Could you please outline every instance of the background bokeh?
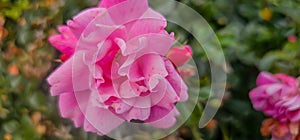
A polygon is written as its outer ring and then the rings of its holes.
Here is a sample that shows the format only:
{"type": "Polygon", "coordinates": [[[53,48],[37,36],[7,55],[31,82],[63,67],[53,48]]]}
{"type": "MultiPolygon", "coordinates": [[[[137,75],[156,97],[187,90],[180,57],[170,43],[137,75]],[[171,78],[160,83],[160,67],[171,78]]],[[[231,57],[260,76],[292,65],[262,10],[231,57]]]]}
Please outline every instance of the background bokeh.
{"type": "MultiPolygon", "coordinates": [[[[198,66],[201,84],[199,103],[190,119],[177,131],[165,139],[170,140],[190,140],[194,139],[217,140],[259,140],[270,139],[261,137],[260,126],[265,116],[261,113],[254,110],[250,102],[248,93],[255,85],[255,79],[260,71],[280,72],[299,77],[300,69],[300,43],[298,38],[300,23],[300,0],[180,0],[191,7],[204,17],[215,31],[222,46],[227,62],[224,69],[228,75],[227,91],[221,107],[215,118],[203,129],[198,129],[198,122],[210,90],[210,70],[207,58],[203,50],[191,35],[175,25],[168,26],[169,31],[175,32],[177,38],[182,42],[186,42],[192,46],[194,51],[194,59],[198,66]]],[[[98,0],[0,0],[0,130],[0,139],[7,140],[41,140],[72,139],[76,140],[89,139],[93,140],[100,139],[110,139],[85,132],[81,129],[74,127],[71,121],[61,118],[57,109],[56,97],[51,97],[48,92],[49,87],[45,80],[51,71],[61,64],[58,60],[60,54],[48,43],[47,38],[57,32],[56,26],[64,23],[84,8],[97,5],[98,0]]],[[[140,139],[148,139],[145,135],[140,139]]],[[[198,23],[193,23],[195,28],[198,23]]]]}

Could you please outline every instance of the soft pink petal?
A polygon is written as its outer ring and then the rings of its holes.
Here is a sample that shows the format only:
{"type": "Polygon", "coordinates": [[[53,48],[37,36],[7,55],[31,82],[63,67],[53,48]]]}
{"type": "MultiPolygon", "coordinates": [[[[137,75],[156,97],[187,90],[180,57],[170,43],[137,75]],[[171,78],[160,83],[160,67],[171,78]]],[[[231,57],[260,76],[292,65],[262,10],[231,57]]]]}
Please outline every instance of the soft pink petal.
{"type": "Polygon", "coordinates": [[[99,7],[104,8],[108,8],[118,4],[127,0],[101,0],[101,1],[98,6],[99,7]]]}
{"type": "Polygon", "coordinates": [[[111,102],[111,101],[107,101],[111,98],[111,100],[114,100],[111,97],[118,98],[119,98],[119,96],[116,91],[112,82],[113,81],[110,81],[106,80],[106,82],[100,85],[98,89],[99,97],[99,101],[102,102],[106,102],[106,103],[111,102]]]}
{"type": "Polygon", "coordinates": [[[126,103],[122,101],[118,102],[113,104],[116,114],[117,113],[118,114],[122,114],[126,112],[132,108],[132,106],[127,103],[126,103]]]}
{"type": "Polygon", "coordinates": [[[145,42],[142,49],[137,52],[137,56],[135,57],[140,57],[146,54],[152,54],[150,53],[158,54],[164,56],[165,56],[173,44],[175,40],[173,34],[170,35],[165,33],[161,34],[163,33],[158,34],[156,33],[148,33],[150,34],[146,34],[138,36],[137,36],[126,42],[127,44],[127,46],[135,46],[140,44],[142,37],[143,42],[145,42]]]}
{"type": "Polygon", "coordinates": [[[169,128],[175,124],[176,122],[176,116],[180,115],[179,114],[178,110],[175,108],[171,109],[173,110],[168,110],[164,108],[156,106],[155,106],[151,108],[151,114],[149,118],[144,122],[146,122],[156,127],[161,128],[169,128]]]}
{"type": "Polygon", "coordinates": [[[69,20],[67,23],[67,24],[70,28],[72,32],[73,32],[77,39],[79,39],[82,34],[82,33],[90,22],[96,17],[100,14],[101,14],[106,11],[105,10],[100,8],[90,8],[80,13],[73,18],[73,20],[69,20]]]}
{"type": "Polygon", "coordinates": [[[283,85],[278,83],[276,83],[268,85],[265,89],[265,93],[269,96],[276,96],[276,94],[278,94],[281,89],[282,91],[283,85]]]}
{"type": "Polygon", "coordinates": [[[179,74],[176,70],[173,65],[170,61],[166,60],[165,62],[166,68],[168,72],[168,76],[166,78],[172,86],[176,92],[179,97],[180,97],[180,101],[184,102],[185,101],[188,99],[188,88],[187,86],[179,74]]]}
{"type": "Polygon", "coordinates": [[[160,99],[158,103],[154,105],[158,106],[163,107],[167,109],[168,109],[172,110],[170,109],[174,108],[175,105],[174,104],[180,100],[180,98],[177,94],[176,92],[170,84],[168,84],[166,92],[163,97],[164,98],[160,99]]]}
{"type": "MultiPolygon", "coordinates": [[[[129,55],[122,58],[116,58],[122,60],[117,62],[120,64],[118,73],[123,76],[128,74],[130,69],[132,65],[137,65],[132,63],[138,58],[146,54],[158,54],[164,56],[172,45],[174,41],[174,37],[172,35],[162,34],[144,34],[146,35],[139,36],[132,39],[125,43],[127,44],[125,45],[124,42],[119,42],[119,45],[124,47],[122,48],[125,55],[129,55]],[[124,48],[127,47],[134,47],[136,46],[140,46],[144,48],[130,49],[132,48],[124,48]],[[144,45],[140,45],[142,40],[143,44],[144,45]],[[158,45],[157,42],[161,42],[158,45]],[[123,60],[127,60],[125,61],[121,61],[123,60]]],[[[137,70],[134,74],[133,72],[133,77],[129,76],[130,80],[136,81],[144,79],[143,78],[143,76],[139,75],[135,75],[140,73],[137,70]]],[[[137,68],[132,68],[135,69],[137,68]]]]}
{"type": "Polygon", "coordinates": [[[131,108],[127,113],[124,113],[124,118],[128,121],[135,120],[139,120],[143,121],[149,118],[150,114],[150,108],[140,108],[135,107],[131,108]]]}
{"type": "Polygon", "coordinates": [[[96,131],[98,130],[90,123],[92,122],[89,122],[86,118],[84,121],[84,130],[87,132],[98,133],[100,135],[104,135],[101,133],[96,131]]]}
{"type": "Polygon", "coordinates": [[[129,99],[125,99],[124,102],[131,106],[136,107],[134,108],[139,108],[143,109],[145,108],[149,108],[153,105],[151,105],[151,100],[150,96],[140,96],[138,97],[129,99]]]}
{"type": "Polygon", "coordinates": [[[287,113],[287,117],[289,118],[291,122],[298,122],[300,119],[300,110],[294,110],[296,111],[292,111],[287,113]]]}
{"type": "MultiPolygon", "coordinates": [[[[131,66],[135,60],[136,58],[136,54],[132,54],[132,55],[125,56],[120,58],[120,61],[117,60],[117,63],[114,63],[116,69],[117,68],[119,69],[116,71],[118,75],[123,76],[128,75],[129,71],[131,67],[131,66]],[[116,66],[117,65],[119,66],[116,66]]],[[[143,80],[143,78],[140,77],[142,77],[141,75],[139,76],[134,76],[137,78],[141,78],[141,79],[134,79],[136,80],[131,79],[132,81],[136,81],[143,80]]],[[[134,74],[138,74],[140,73],[136,73],[134,74]]]]}
{"type": "Polygon", "coordinates": [[[297,79],[291,76],[289,76],[285,74],[279,73],[280,74],[276,74],[273,76],[281,80],[281,82],[282,82],[290,86],[294,87],[298,86],[298,82],[297,79]]]}
{"type": "Polygon", "coordinates": [[[74,35],[71,31],[68,26],[62,26],[58,27],[60,34],[49,37],[49,41],[51,44],[52,45],[61,52],[69,56],[70,56],[74,53],[77,41],[77,40],[74,35]]]}
{"type": "Polygon", "coordinates": [[[50,88],[51,95],[54,96],[64,93],[68,92],[72,92],[74,91],[73,87],[72,76],[72,67],[73,59],[71,58],[64,63],[50,75],[47,79],[47,80],[51,87],[50,88]]]}
{"type": "Polygon", "coordinates": [[[287,108],[289,111],[293,111],[299,109],[300,111],[300,106],[299,102],[300,100],[300,96],[294,96],[296,97],[291,97],[286,100],[285,101],[282,105],[282,106],[287,107],[287,108]]]}
{"type": "Polygon", "coordinates": [[[145,12],[146,12],[149,7],[148,6],[148,1],[146,0],[139,0],[137,3],[137,0],[127,0],[123,2],[122,2],[107,9],[109,14],[113,20],[115,24],[119,25],[123,25],[131,21],[141,18],[145,12]]]}
{"type": "Polygon", "coordinates": [[[139,96],[140,92],[139,89],[140,91],[139,85],[138,85],[135,83],[131,82],[128,80],[126,80],[126,81],[122,83],[120,87],[119,92],[120,97],[125,98],[131,98],[139,96]]]}
{"type": "Polygon", "coordinates": [[[85,115],[86,120],[96,129],[99,134],[101,134],[105,135],[109,133],[113,130],[115,129],[125,121],[111,112],[110,110],[96,107],[92,106],[89,105],[86,110],[85,115]]]}
{"type": "Polygon", "coordinates": [[[127,44],[123,39],[117,38],[116,37],[115,41],[118,45],[119,46],[123,56],[127,56],[131,54],[136,53],[142,49],[146,46],[146,39],[141,37],[140,39],[139,37],[138,44],[129,44],[129,43],[127,44]]]}
{"type": "Polygon", "coordinates": [[[143,15],[141,18],[134,20],[125,24],[126,27],[128,31],[128,39],[130,39],[143,34],[154,33],[161,33],[162,29],[163,31],[167,24],[167,23],[166,19],[160,14],[155,11],[151,9],[148,9],[143,15]]]}
{"type": "Polygon", "coordinates": [[[68,118],[72,119],[75,125],[75,127],[79,127],[83,125],[84,119],[83,113],[79,107],[78,103],[75,96],[74,97],[74,93],[64,93],[59,96],[59,109],[60,113],[63,118],[68,118]]]}
{"type": "MultiPolygon", "coordinates": [[[[172,94],[170,94],[170,89],[169,91],[168,84],[170,83],[166,82],[168,81],[162,78],[160,78],[159,77],[157,86],[153,89],[152,88],[152,92],[149,95],[149,96],[151,100],[151,106],[157,105],[161,102],[162,102],[163,99],[167,97],[172,96],[172,94]]],[[[166,105],[168,105],[167,103],[166,105]]]]}
{"type": "Polygon", "coordinates": [[[82,51],[78,51],[73,55],[72,59],[73,58],[71,69],[72,75],[72,82],[74,89],[75,92],[80,91],[81,91],[89,89],[92,84],[90,81],[90,79],[93,75],[90,71],[88,66],[85,63],[85,56],[88,55],[90,55],[85,52],[82,51]]]}
{"type": "Polygon", "coordinates": [[[279,82],[271,73],[265,72],[261,72],[258,77],[256,83],[257,81],[257,85],[271,84],[274,83],[279,82]]]}
{"type": "Polygon", "coordinates": [[[147,79],[156,74],[163,76],[161,77],[166,77],[168,73],[164,65],[164,62],[162,57],[158,55],[152,54],[147,54],[149,55],[145,55],[137,59],[131,66],[129,73],[129,78],[131,81],[135,79],[140,79],[143,77],[145,77],[147,79]]]}

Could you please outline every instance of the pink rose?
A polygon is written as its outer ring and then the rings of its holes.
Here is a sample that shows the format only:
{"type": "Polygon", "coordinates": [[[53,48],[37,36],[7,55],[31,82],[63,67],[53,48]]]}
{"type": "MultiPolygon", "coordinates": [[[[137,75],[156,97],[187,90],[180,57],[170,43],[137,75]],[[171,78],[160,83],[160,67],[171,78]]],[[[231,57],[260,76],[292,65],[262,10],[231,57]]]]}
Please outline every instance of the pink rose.
{"type": "Polygon", "coordinates": [[[296,122],[300,120],[300,104],[298,103],[300,99],[299,85],[297,80],[293,77],[288,76],[284,74],[277,74],[273,75],[267,72],[263,72],[258,75],[257,82],[258,87],[254,89],[250,92],[250,97],[252,102],[255,109],[262,111],[267,115],[280,120],[280,121],[285,122],[287,121],[296,122]]]}
{"type": "Polygon", "coordinates": [[[288,37],[288,41],[291,43],[293,43],[297,42],[297,36],[293,35],[291,35],[288,37]]]}
{"type": "Polygon", "coordinates": [[[168,33],[165,29],[167,23],[164,17],[150,8],[149,9],[147,0],[102,0],[98,7],[88,9],[78,14],[64,26],[59,27],[60,34],[50,37],[49,42],[56,48],[63,53],[65,62],[54,72],[47,79],[51,87],[50,91],[52,96],[59,96],[59,106],[61,117],[72,119],[76,127],[83,126],[86,131],[93,132],[103,135],[107,134],[126,121],[128,122],[138,120],[159,128],[168,128],[174,125],[176,121],[176,117],[179,113],[175,105],[176,102],[185,102],[188,98],[187,87],[182,79],[173,63],[178,67],[182,66],[187,60],[191,58],[192,53],[190,49],[185,49],[179,52],[176,51],[177,56],[184,58],[183,62],[176,64],[181,60],[175,57],[166,58],[166,54],[170,51],[171,47],[175,42],[174,35],[168,33]]]}
{"type": "Polygon", "coordinates": [[[272,117],[272,118],[265,120],[262,127],[261,131],[264,136],[269,136],[267,135],[272,134],[272,140],[292,140],[300,138],[299,132],[300,128],[300,105],[299,103],[300,99],[300,95],[299,84],[296,78],[283,74],[277,74],[273,75],[269,73],[265,72],[261,72],[257,79],[257,87],[250,91],[250,98],[255,109],[264,112],[268,116],[272,117]]]}

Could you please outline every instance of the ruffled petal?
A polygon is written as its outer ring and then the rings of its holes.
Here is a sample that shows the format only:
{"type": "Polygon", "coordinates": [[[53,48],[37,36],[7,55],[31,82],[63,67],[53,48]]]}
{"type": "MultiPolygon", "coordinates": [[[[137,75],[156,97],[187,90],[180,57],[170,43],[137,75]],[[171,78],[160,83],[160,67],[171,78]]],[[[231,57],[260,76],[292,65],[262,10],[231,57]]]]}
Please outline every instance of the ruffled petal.
{"type": "Polygon", "coordinates": [[[129,40],[137,36],[145,34],[154,33],[162,33],[162,31],[164,31],[165,26],[166,28],[167,23],[166,19],[161,15],[155,11],[151,9],[148,9],[141,17],[125,24],[126,27],[128,32],[127,37],[129,40]]]}
{"type": "Polygon", "coordinates": [[[75,127],[79,127],[83,125],[84,120],[84,116],[81,109],[79,108],[78,103],[75,96],[74,97],[74,93],[64,93],[59,96],[59,100],[58,102],[59,106],[59,110],[62,117],[64,118],[68,118],[72,119],[75,125],[75,127]]]}
{"type": "Polygon", "coordinates": [[[138,2],[135,0],[126,0],[126,1],[119,3],[107,9],[109,14],[113,20],[116,25],[123,25],[131,21],[138,19],[142,17],[149,7],[148,6],[148,1],[146,0],[139,0],[138,2]]]}
{"type": "Polygon", "coordinates": [[[127,1],[125,0],[101,0],[101,1],[98,6],[98,7],[105,8],[109,8],[122,2],[127,1]]]}
{"type": "Polygon", "coordinates": [[[257,85],[262,85],[275,83],[279,82],[271,73],[265,72],[261,72],[258,77],[256,83],[257,81],[257,85]]]}
{"type": "Polygon", "coordinates": [[[143,48],[137,52],[137,58],[142,56],[146,54],[152,54],[150,53],[158,54],[164,56],[166,55],[169,50],[172,46],[175,41],[174,39],[174,35],[172,34],[162,33],[158,34],[150,33],[149,34],[145,34],[143,35],[137,36],[126,42],[127,44],[127,46],[136,46],[140,44],[142,38],[144,43],[143,48]]]}
{"type": "Polygon", "coordinates": [[[68,56],[70,56],[74,53],[77,41],[76,37],[74,35],[71,31],[69,27],[67,26],[59,26],[58,29],[60,33],[61,34],[51,36],[49,39],[48,39],[52,46],[53,46],[61,52],[68,56]]]}
{"type": "Polygon", "coordinates": [[[156,75],[154,74],[161,75],[162,77],[166,77],[168,74],[168,73],[164,65],[164,62],[161,56],[153,54],[148,54],[139,58],[131,65],[129,73],[129,80],[133,81],[144,77],[146,79],[150,79],[151,76],[156,75]]]}
{"type": "Polygon", "coordinates": [[[172,126],[176,123],[176,116],[180,115],[179,114],[178,110],[175,108],[174,108],[171,110],[166,109],[161,107],[155,106],[151,108],[151,112],[152,112],[149,118],[144,122],[146,122],[156,127],[161,128],[170,128],[172,126]]]}
{"type": "Polygon", "coordinates": [[[123,114],[125,119],[128,121],[137,120],[143,121],[149,118],[150,114],[150,108],[148,107],[149,108],[144,108],[132,107],[127,113],[123,114]]]}
{"type": "Polygon", "coordinates": [[[187,100],[188,98],[188,88],[187,86],[179,74],[176,70],[173,65],[169,60],[165,60],[165,65],[168,72],[168,76],[166,78],[169,82],[173,88],[176,92],[179,97],[181,102],[183,102],[187,100]]]}
{"type": "Polygon", "coordinates": [[[99,15],[106,11],[105,9],[97,8],[90,8],[80,13],[73,18],[73,20],[69,20],[67,23],[71,30],[74,34],[77,39],[79,39],[82,34],[82,33],[90,22],[94,19],[99,15]]]}
{"type": "Polygon", "coordinates": [[[50,88],[51,95],[54,96],[64,93],[72,92],[74,91],[73,87],[72,76],[72,65],[73,59],[71,58],[64,63],[50,75],[47,79],[47,80],[51,87],[50,88]]]}
{"type": "Polygon", "coordinates": [[[300,119],[300,110],[297,110],[293,111],[289,112],[288,111],[287,116],[291,122],[298,122],[300,119]]]}
{"type": "Polygon", "coordinates": [[[86,127],[85,129],[91,129],[93,132],[93,128],[97,130],[97,134],[98,133],[102,135],[105,135],[109,133],[113,130],[115,129],[125,121],[111,112],[110,110],[92,106],[89,105],[86,110],[85,114],[86,122],[88,122],[86,127]],[[86,128],[88,127],[89,125],[89,128],[86,128]]]}

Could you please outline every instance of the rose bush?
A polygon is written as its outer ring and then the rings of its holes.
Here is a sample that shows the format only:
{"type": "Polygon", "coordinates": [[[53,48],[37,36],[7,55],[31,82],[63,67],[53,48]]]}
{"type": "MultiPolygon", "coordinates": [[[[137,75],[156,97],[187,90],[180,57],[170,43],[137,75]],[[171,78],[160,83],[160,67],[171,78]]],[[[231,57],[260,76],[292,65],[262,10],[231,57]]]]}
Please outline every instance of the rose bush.
{"type": "Polygon", "coordinates": [[[83,126],[86,131],[93,132],[103,135],[107,134],[120,125],[125,121],[128,122],[138,120],[159,128],[168,128],[175,124],[176,118],[179,113],[175,105],[176,102],[185,102],[188,98],[187,87],[176,68],[181,66],[191,58],[192,52],[188,45],[182,48],[171,48],[175,41],[173,33],[169,34],[165,29],[167,23],[164,17],[150,8],[149,8],[147,0],[102,0],[98,7],[88,9],[76,15],[73,19],[68,21],[66,25],[60,26],[58,29],[60,33],[49,38],[49,42],[56,48],[63,53],[61,60],[65,62],[54,72],[47,79],[51,87],[50,91],[52,96],[59,96],[59,108],[62,117],[72,119],[76,127],[83,126]]]}

